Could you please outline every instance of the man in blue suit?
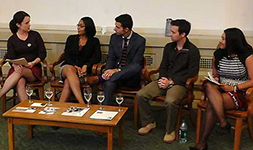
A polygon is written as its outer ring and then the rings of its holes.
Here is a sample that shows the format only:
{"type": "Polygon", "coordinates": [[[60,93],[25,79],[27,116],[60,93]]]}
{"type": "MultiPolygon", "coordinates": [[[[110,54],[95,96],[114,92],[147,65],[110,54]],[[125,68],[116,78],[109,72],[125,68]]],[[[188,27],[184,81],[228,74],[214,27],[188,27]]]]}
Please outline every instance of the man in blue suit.
{"type": "Polygon", "coordinates": [[[104,104],[108,105],[112,104],[114,100],[113,95],[116,88],[123,85],[129,87],[136,87],[140,86],[140,80],[141,70],[143,67],[143,56],[145,49],[145,45],[146,39],[141,36],[133,31],[132,30],[133,22],[131,16],[128,14],[123,14],[115,18],[115,27],[114,29],[115,33],[111,35],[110,41],[109,48],[108,58],[106,64],[105,71],[102,75],[103,80],[105,80],[104,85],[106,86],[104,87],[105,99],[104,104]]]}

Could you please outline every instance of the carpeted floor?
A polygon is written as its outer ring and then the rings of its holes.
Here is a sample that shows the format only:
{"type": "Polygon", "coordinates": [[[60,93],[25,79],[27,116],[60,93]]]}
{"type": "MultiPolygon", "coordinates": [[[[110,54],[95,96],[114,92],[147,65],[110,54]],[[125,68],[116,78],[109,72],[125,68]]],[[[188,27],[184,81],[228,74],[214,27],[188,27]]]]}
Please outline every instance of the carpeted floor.
{"type": "MultiPolygon", "coordinates": [[[[15,129],[15,145],[17,150],[105,150],[107,147],[107,135],[101,135],[95,132],[91,131],[77,129],[65,128],[60,128],[57,130],[53,130],[52,127],[44,126],[36,126],[34,130],[34,139],[28,139],[26,134],[27,126],[21,125],[16,125],[14,129],[15,129]]],[[[141,136],[137,134],[137,129],[133,127],[132,117],[133,113],[132,107],[130,108],[127,113],[125,117],[124,128],[124,147],[119,149],[118,144],[118,130],[117,126],[114,130],[114,139],[113,148],[117,150],[183,150],[187,150],[189,146],[195,146],[195,129],[190,122],[189,118],[185,118],[188,125],[188,142],[184,144],[180,144],[178,141],[171,144],[165,144],[162,140],[165,133],[165,117],[163,111],[154,111],[157,123],[157,128],[149,134],[145,136],[141,136]]],[[[208,145],[210,150],[229,150],[233,149],[233,136],[234,132],[230,135],[227,133],[221,134],[219,130],[215,129],[211,135],[208,145]]],[[[0,150],[8,150],[8,144],[7,120],[0,117],[0,150]]],[[[242,134],[241,141],[241,150],[253,150],[253,141],[251,141],[246,129],[242,134]]],[[[9,101],[7,106],[10,106],[9,101]]]]}

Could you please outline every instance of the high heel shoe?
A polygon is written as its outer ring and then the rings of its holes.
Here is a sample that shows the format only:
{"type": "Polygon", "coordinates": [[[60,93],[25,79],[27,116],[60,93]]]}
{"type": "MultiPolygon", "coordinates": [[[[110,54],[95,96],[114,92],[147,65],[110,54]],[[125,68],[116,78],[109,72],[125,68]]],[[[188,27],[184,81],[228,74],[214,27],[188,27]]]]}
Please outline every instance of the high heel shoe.
{"type": "Polygon", "coordinates": [[[231,129],[231,125],[227,122],[227,124],[223,127],[220,126],[220,129],[224,131],[226,131],[230,134],[231,129]]]}
{"type": "Polygon", "coordinates": [[[208,146],[206,144],[205,147],[204,147],[200,149],[199,149],[195,147],[189,147],[189,150],[207,150],[208,148],[208,146]]]}

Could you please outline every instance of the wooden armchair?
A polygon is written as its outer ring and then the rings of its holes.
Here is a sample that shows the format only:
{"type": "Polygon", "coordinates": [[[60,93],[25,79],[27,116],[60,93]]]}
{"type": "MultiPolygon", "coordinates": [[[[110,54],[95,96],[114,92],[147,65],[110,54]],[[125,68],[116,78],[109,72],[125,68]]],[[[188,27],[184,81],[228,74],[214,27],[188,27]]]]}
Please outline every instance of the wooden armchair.
{"type": "MultiPolygon", "coordinates": [[[[196,76],[187,79],[185,87],[186,87],[188,92],[188,96],[185,98],[179,103],[178,114],[177,118],[175,131],[176,139],[177,140],[179,139],[178,134],[182,119],[183,116],[189,116],[191,120],[193,125],[195,126],[195,122],[193,121],[192,114],[192,103],[195,98],[194,94],[193,93],[194,84],[197,80],[198,78],[198,74],[194,75],[196,76]],[[183,112],[183,108],[189,111],[186,113],[183,112]],[[188,107],[185,107],[186,106],[188,107]]],[[[146,72],[145,77],[148,82],[150,82],[152,81],[151,76],[155,74],[159,73],[159,67],[158,69],[152,70],[148,72],[146,72]]],[[[165,100],[166,96],[158,96],[151,100],[159,103],[164,104],[165,104],[165,100]]]]}
{"type": "MultiPolygon", "coordinates": [[[[246,97],[247,105],[247,109],[246,111],[238,110],[233,110],[225,111],[225,115],[227,118],[234,119],[236,120],[235,124],[232,128],[236,129],[235,130],[234,141],[234,150],[239,150],[240,146],[241,134],[243,129],[247,128],[251,139],[253,140],[251,118],[253,114],[253,88],[249,88],[248,90],[247,88],[245,99],[246,97]]],[[[200,140],[200,136],[202,117],[202,111],[205,111],[207,103],[207,99],[205,94],[204,91],[203,85],[201,86],[200,87],[201,92],[202,91],[204,95],[202,100],[197,104],[198,110],[197,117],[196,136],[196,142],[197,144],[200,140]]],[[[206,81],[202,82],[205,83],[205,82],[206,81]]]]}
{"type": "MultiPolygon", "coordinates": [[[[133,88],[127,87],[118,87],[115,92],[116,93],[120,93],[125,97],[129,97],[133,99],[133,103],[125,103],[124,101],[122,105],[129,106],[133,106],[134,110],[134,117],[133,115],[134,121],[134,127],[137,127],[138,125],[138,101],[136,97],[136,93],[144,86],[145,86],[147,82],[145,76],[146,71],[147,73],[147,68],[146,59],[147,58],[143,57],[143,66],[144,66],[142,70],[141,78],[140,87],[133,88]]],[[[96,70],[94,67],[93,74],[96,75],[102,75],[102,73],[104,69],[106,64],[97,64],[96,70]]],[[[103,89],[103,85],[100,85],[99,87],[102,91],[103,89]]]]}
{"type": "MultiPolygon", "coordinates": [[[[35,81],[29,82],[29,81],[26,83],[28,87],[29,86],[33,88],[31,89],[38,90],[39,99],[43,100],[44,98],[44,86],[47,82],[47,61],[45,60],[41,62],[43,69],[43,75],[41,80],[39,81],[35,81]]],[[[12,99],[13,99],[13,105],[15,105],[15,99],[17,98],[16,94],[16,90],[17,89],[13,88],[13,96],[9,98],[7,98],[5,94],[2,98],[2,112],[5,112],[6,110],[6,102],[12,99]]],[[[5,56],[1,59],[0,64],[0,83],[2,88],[4,84],[6,77],[4,77],[2,71],[3,67],[6,62],[7,54],[5,54],[5,56]]]]}
{"type": "MultiPolygon", "coordinates": [[[[55,67],[61,64],[65,59],[64,60],[65,56],[65,53],[63,52],[55,62],[49,64],[49,69],[51,73],[51,85],[50,83],[53,93],[54,93],[52,98],[50,99],[53,101],[55,101],[57,93],[56,94],[56,90],[60,90],[60,92],[63,88],[64,84],[58,81],[60,80],[56,78],[56,74],[55,69],[56,69],[55,67]]],[[[85,83],[80,86],[85,87],[88,85],[85,83]]],[[[93,66],[92,70],[93,69],[97,70],[96,69],[96,66],[93,66]]]]}

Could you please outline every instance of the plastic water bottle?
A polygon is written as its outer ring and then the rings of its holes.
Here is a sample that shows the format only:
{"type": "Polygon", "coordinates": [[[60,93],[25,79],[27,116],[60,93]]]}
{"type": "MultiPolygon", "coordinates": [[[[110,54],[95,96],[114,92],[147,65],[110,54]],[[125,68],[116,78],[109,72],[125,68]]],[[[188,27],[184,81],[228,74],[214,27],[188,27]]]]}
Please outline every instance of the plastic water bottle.
{"type": "Polygon", "coordinates": [[[170,35],[170,28],[172,19],[171,18],[167,18],[166,21],[165,34],[166,37],[169,37],[170,35]]]}
{"type": "Polygon", "coordinates": [[[179,130],[179,143],[186,143],[187,141],[187,125],[185,121],[186,120],[183,120],[179,130]]]}

